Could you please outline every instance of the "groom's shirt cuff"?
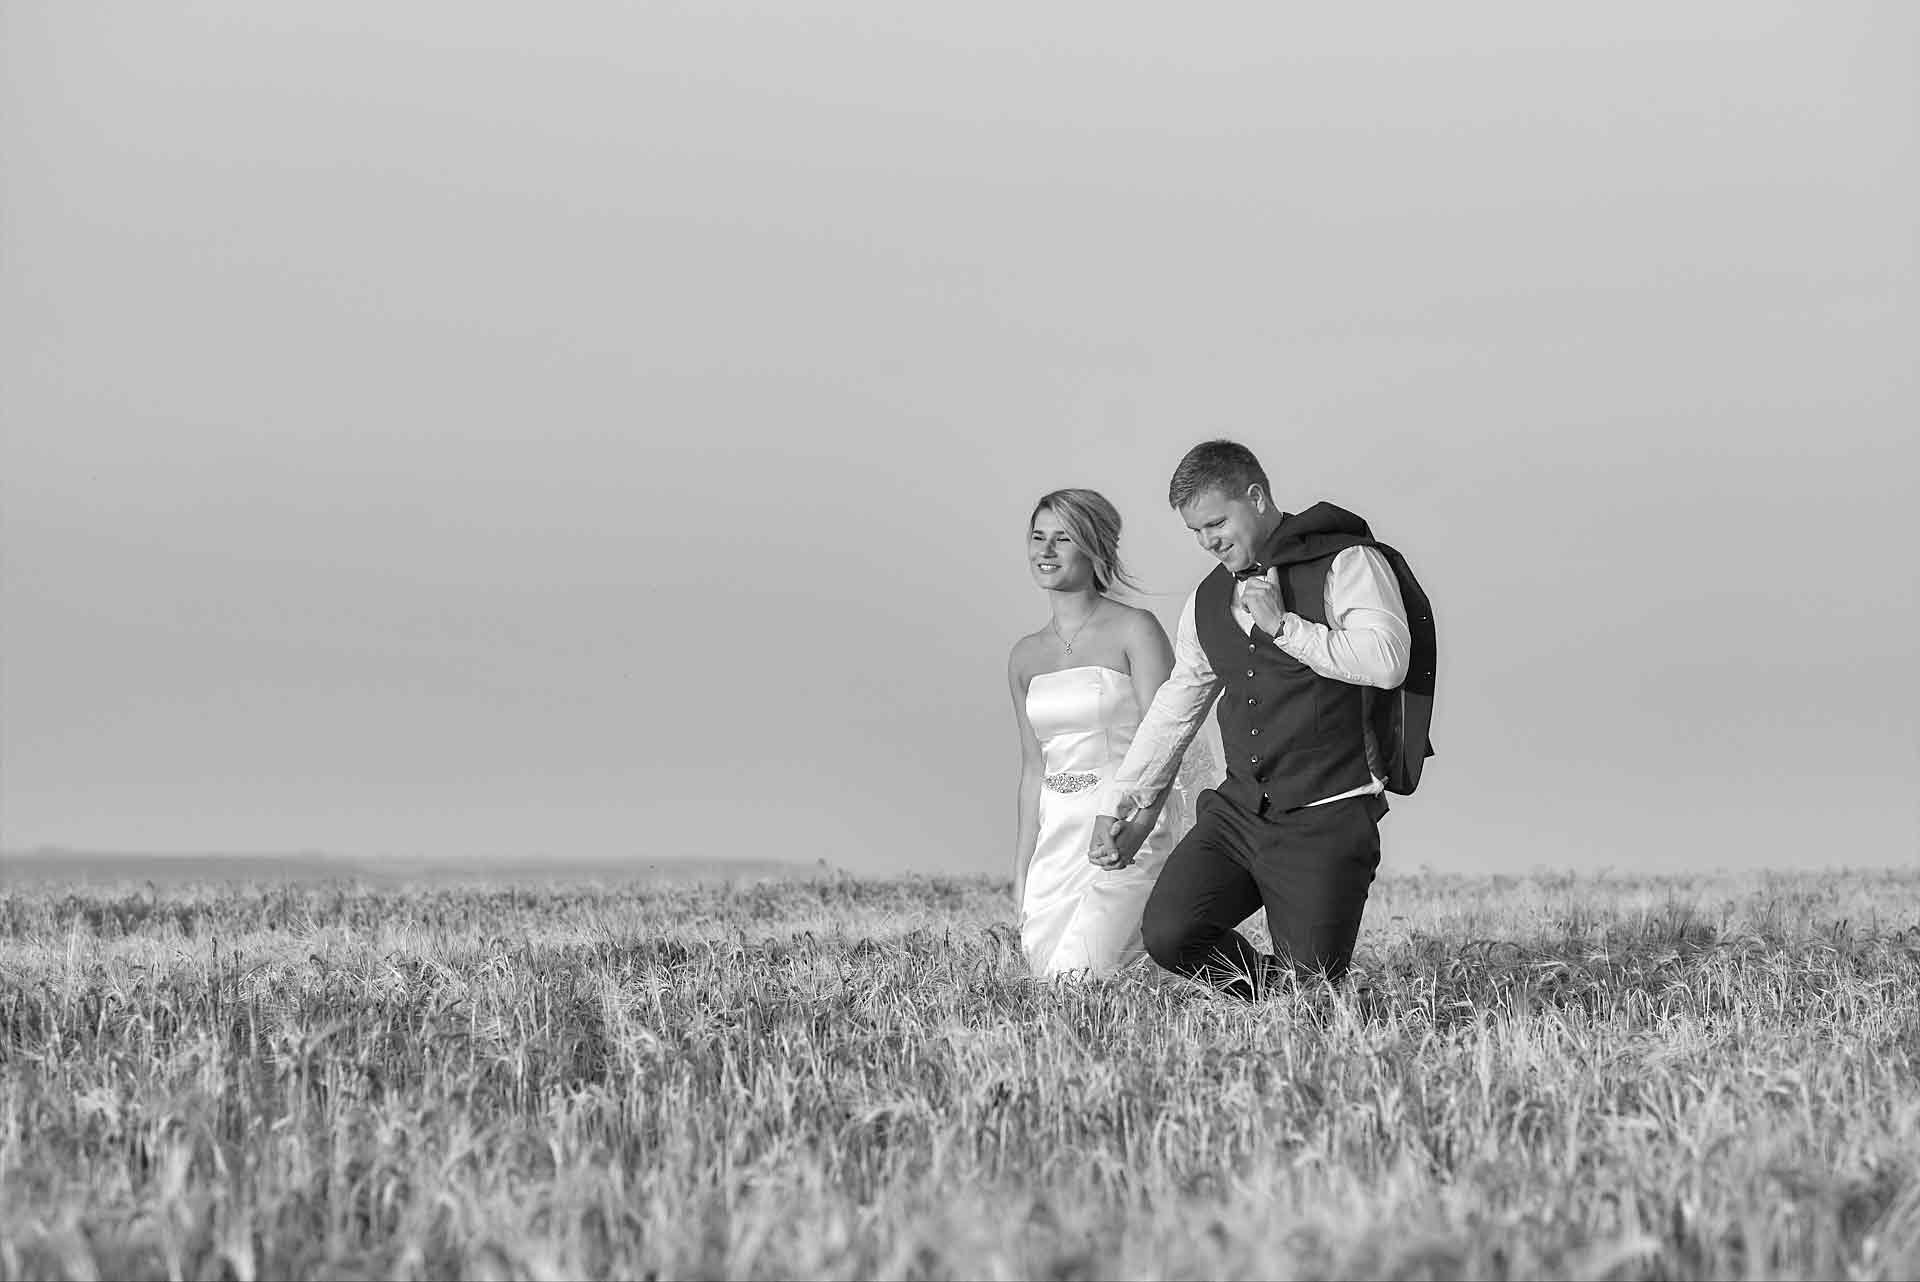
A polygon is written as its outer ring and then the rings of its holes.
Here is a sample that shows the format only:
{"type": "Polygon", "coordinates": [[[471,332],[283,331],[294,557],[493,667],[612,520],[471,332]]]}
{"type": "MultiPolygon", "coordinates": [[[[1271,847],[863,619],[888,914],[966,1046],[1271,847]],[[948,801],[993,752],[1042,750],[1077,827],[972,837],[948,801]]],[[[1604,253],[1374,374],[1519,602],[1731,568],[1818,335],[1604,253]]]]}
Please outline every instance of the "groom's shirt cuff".
{"type": "Polygon", "coordinates": [[[1369,547],[1352,547],[1340,552],[1330,566],[1322,603],[1328,623],[1317,623],[1293,613],[1285,614],[1274,644],[1321,676],[1351,684],[1392,690],[1405,680],[1410,660],[1411,634],[1403,599],[1393,572],[1382,555],[1369,547]]]}

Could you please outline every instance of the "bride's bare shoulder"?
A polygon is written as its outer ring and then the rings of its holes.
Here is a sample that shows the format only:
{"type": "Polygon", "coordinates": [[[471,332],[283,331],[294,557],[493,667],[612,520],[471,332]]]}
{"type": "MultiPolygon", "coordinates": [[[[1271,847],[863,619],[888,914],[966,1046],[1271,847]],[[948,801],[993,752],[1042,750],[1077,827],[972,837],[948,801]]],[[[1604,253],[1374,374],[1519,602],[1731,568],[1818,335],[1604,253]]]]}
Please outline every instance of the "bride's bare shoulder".
{"type": "Polygon", "coordinates": [[[1124,613],[1121,617],[1121,627],[1129,634],[1157,635],[1164,638],[1166,634],[1160,619],[1153,611],[1143,607],[1115,602],[1124,613]]]}
{"type": "Polygon", "coordinates": [[[1023,681],[1044,665],[1048,657],[1046,653],[1046,638],[1049,630],[1043,627],[1016,640],[1009,654],[1008,667],[1010,675],[1023,681]]]}

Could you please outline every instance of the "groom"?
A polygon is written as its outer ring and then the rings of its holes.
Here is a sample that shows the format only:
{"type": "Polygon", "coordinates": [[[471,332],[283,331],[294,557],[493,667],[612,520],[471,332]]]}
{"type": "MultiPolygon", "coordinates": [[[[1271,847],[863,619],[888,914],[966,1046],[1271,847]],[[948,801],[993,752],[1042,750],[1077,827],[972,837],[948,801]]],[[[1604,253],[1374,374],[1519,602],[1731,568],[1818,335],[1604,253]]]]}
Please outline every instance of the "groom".
{"type": "Polygon", "coordinates": [[[1250,450],[1232,441],[1209,441],[1190,449],[1171,477],[1169,501],[1218,564],[1184,605],[1177,632],[1174,669],[1155,697],[1120,768],[1102,790],[1088,858],[1102,869],[1130,864],[1152,826],[1132,818],[1161,800],[1216,695],[1228,773],[1222,785],[1201,795],[1195,824],[1171,853],[1145,907],[1144,946],[1160,966],[1242,996],[1257,996],[1281,970],[1337,981],[1347,970],[1379,856],[1378,819],[1387,811],[1379,753],[1365,716],[1372,689],[1395,689],[1406,678],[1411,639],[1399,585],[1361,518],[1325,502],[1291,515],[1276,508],[1266,474],[1250,450]],[[1234,927],[1263,905],[1278,956],[1264,957],[1234,927]]]}

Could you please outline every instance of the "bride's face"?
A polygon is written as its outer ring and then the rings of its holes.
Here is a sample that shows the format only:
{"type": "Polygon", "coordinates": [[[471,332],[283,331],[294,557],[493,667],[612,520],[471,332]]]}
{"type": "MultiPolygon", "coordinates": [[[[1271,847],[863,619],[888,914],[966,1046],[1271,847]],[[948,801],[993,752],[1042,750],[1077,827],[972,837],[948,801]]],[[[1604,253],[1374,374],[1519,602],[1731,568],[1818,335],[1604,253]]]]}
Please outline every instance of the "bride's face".
{"type": "Polygon", "coordinates": [[[1034,517],[1028,540],[1030,569],[1038,586],[1050,590],[1077,590],[1091,586],[1093,575],[1091,561],[1050,509],[1042,508],[1034,517]]]}

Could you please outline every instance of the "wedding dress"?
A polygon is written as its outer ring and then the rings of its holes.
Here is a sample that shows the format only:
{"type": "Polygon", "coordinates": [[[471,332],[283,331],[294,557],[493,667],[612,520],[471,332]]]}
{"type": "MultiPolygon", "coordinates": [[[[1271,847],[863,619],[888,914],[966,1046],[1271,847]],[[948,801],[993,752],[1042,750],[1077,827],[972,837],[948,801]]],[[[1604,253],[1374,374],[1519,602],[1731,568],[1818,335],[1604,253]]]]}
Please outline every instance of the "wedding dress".
{"type": "Polygon", "coordinates": [[[1142,959],[1141,922],[1144,905],[1167,855],[1192,823],[1197,792],[1216,782],[1220,773],[1202,735],[1195,737],[1154,829],[1131,866],[1112,871],[1095,868],[1086,858],[1101,786],[1123,762],[1142,715],[1130,676],[1107,667],[1088,665],[1035,675],[1028,686],[1027,712],[1044,757],[1037,844],[1027,873],[1021,919],[1021,946],[1031,971],[1040,977],[1075,972],[1109,974],[1142,959]]]}

